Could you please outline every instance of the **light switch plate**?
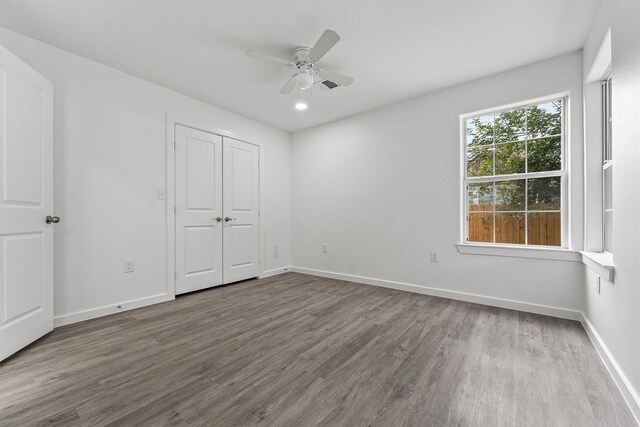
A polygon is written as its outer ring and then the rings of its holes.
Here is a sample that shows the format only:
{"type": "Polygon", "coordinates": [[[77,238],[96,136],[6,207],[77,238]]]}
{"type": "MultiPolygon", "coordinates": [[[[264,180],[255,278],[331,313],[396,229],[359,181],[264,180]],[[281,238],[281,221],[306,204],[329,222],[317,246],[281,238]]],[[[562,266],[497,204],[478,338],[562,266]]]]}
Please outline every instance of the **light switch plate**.
{"type": "Polygon", "coordinates": [[[124,269],[124,273],[130,273],[134,272],[135,268],[135,260],[131,259],[126,259],[123,261],[124,269]]]}
{"type": "Polygon", "coordinates": [[[165,189],[161,188],[158,188],[157,191],[157,200],[166,200],[166,193],[165,189]]]}

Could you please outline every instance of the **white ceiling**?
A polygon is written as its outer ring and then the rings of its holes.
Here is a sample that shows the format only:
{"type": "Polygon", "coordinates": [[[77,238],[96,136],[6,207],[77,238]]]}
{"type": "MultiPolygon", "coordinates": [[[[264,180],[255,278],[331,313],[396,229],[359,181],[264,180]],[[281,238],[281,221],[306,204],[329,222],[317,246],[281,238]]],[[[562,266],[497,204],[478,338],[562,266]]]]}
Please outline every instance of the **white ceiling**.
{"type": "Polygon", "coordinates": [[[1,0],[0,5],[0,25],[206,102],[291,132],[303,129],[428,92],[580,49],[583,45],[600,0],[232,0],[1,0]],[[281,95],[277,93],[292,73],[291,69],[249,59],[244,54],[246,49],[265,50],[287,55],[298,45],[312,46],[326,27],[337,31],[342,39],[320,62],[324,68],[354,76],[353,86],[328,92],[315,91],[308,111],[294,111],[295,94],[281,95]]]}

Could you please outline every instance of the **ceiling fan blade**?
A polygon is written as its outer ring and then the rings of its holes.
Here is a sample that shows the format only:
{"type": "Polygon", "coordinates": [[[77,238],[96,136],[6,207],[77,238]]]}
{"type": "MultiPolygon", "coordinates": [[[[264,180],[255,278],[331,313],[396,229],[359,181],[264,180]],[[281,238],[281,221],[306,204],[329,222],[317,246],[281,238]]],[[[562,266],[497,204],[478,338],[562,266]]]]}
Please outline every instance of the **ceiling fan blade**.
{"type": "Polygon", "coordinates": [[[250,50],[246,50],[246,55],[251,58],[257,59],[273,63],[286,66],[290,66],[294,65],[291,59],[289,59],[260,52],[250,50]]]}
{"type": "Polygon", "coordinates": [[[309,53],[308,57],[311,61],[315,62],[321,59],[340,39],[340,37],[335,31],[326,29],[309,53]]]}
{"type": "Polygon", "coordinates": [[[320,70],[317,76],[323,80],[328,80],[333,82],[341,86],[349,86],[353,83],[354,79],[351,77],[338,73],[325,70],[320,70]]]}
{"type": "Polygon", "coordinates": [[[281,94],[288,94],[292,92],[292,91],[296,86],[296,78],[297,74],[295,74],[289,79],[279,92],[281,94]]]}

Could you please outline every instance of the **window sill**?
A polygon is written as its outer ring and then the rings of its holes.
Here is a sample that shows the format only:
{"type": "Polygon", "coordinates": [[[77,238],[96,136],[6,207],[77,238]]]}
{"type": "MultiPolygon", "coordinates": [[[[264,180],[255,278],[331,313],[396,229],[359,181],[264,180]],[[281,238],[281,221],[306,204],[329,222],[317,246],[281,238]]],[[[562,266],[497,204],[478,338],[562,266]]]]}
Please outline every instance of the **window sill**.
{"type": "Polygon", "coordinates": [[[470,244],[456,244],[458,251],[462,254],[467,254],[497,256],[524,258],[576,262],[581,262],[581,256],[579,252],[573,250],[557,248],[537,247],[527,247],[504,245],[470,244]]]}
{"type": "Polygon", "coordinates": [[[607,281],[613,282],[614,274],[613,254],[605,252],[592,252],[580,251],[582,258],[582,262],[607,281]]]}

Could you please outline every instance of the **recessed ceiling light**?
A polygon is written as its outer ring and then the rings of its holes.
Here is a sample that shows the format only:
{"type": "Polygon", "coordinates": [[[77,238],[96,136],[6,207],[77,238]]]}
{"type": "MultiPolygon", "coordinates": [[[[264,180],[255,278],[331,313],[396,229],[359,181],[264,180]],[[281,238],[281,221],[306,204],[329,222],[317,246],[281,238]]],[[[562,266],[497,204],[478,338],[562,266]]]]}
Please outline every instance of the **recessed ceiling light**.
{"type": "Polygon", "coordinates": [[[297,101],[295,105],[295,109],[301,111],[306,110],[308,106],[307,105],[305,102],[301,101],[297,101]]]}

